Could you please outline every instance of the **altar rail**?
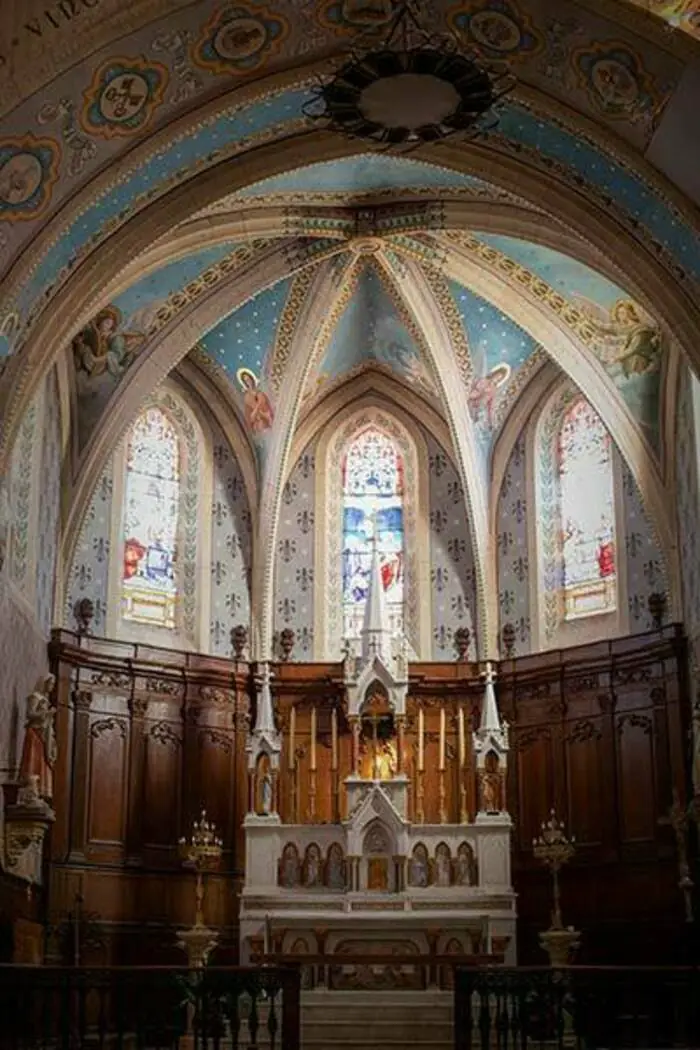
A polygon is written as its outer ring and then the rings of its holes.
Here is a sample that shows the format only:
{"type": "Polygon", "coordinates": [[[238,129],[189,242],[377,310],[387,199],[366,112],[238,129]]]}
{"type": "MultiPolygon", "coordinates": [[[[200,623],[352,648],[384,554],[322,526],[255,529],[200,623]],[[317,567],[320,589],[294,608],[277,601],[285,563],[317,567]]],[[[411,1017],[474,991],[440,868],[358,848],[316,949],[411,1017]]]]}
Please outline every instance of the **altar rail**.
{"type": "Polygon", "coordinates": [[[558,970],[527,968],[459,968],[455,975],[454,1008],[455,1050],[528,1050],[537,1047],[577,1050],[632,1048],[697,1048],[700,1044],[700,971],[696,968],[596,967],[572,967],[558,970]]]}
{"type": "Polygon", "coordinates": [[[171,967],[95,968],[0,966],[0,1050],[75,1050],[79,1048],[115,1046],[122,1050],[173,1048],[187,1046],[194,1050],[207,1050],[224,1045],[230,1048],[256,1047],[260,1050],[300,1050],[300,986],[298,969],[289,967],[180,969],[171,967]]]}

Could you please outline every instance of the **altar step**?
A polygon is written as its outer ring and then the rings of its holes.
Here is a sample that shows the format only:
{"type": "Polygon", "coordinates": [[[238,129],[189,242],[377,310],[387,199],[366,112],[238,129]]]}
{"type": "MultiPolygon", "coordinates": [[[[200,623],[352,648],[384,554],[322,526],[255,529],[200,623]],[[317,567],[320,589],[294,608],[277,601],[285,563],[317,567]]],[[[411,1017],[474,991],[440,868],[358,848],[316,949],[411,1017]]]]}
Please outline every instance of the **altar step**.
{"type": "Polygon", "coordinates": [[[410,1047],[419,1050],[453,1050],[452,993],[437,991],[335,991],[315,990],[302,992],[301,1011],[302,1022],[301,1031],[303,1050],[405,1050],[410,1047]]]}

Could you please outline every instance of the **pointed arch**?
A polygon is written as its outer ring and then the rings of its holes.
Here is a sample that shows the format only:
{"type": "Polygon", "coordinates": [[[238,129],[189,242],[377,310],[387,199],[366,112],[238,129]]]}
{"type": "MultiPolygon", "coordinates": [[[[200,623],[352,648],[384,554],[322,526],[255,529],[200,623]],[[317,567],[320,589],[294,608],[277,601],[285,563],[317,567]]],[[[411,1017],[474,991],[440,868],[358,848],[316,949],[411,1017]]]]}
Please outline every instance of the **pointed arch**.
{"type": "Polygon", "coordinates": [[[400,617],[409,642],[419,657],[426,658],[430,652],[430,604],[427,600],[429,581],[425,559],[420,553],[428,550],[427,511],[429,500],[427,488],[428,467],[427,450],[420,434],[395,415],[376,404],[363,407],[353,406],[332,419],[319,438],[316,455],[322,467],[317,471],[315,503],[319,514],[323,514],[323,526],[318,532],[315,580],[315,617],[316,659],[339,659],[345,628],[343,561],[343,520],[344,502],[343,465],[348,451],[365,432],[374,431],[384,436],[401,458],[403,475],[402,514],[403,582],[400,617]]]}

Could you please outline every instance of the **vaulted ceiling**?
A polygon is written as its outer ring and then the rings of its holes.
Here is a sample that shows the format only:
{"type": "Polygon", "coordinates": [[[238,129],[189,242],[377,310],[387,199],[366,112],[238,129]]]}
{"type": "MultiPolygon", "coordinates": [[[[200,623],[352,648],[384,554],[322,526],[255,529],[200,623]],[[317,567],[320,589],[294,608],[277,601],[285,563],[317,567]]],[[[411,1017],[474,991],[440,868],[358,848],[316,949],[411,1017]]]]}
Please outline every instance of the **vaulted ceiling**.
{"type": "Polygon", "coordinates": [[[591,0],[562,9],[554,0],[425,3],[432,24],[451,27],[486,57],[505,59],[519,83],[500,111],[498,125],[475,143],[442,145],[400,156],[368,151],[312,126],[303,113],[317,80],[369,16],[392,4],[351,0],[175,4],[153,0],[127,5],[97,0],[94,4],[24,7],[7,19],[14,34],[0,49],[0,91],[8,106],[0,139],[0,358],[0,458],[6,453],[33,388],[58,361],[70,452],[65,471],[66,536],[73,534],[98,471],[146,394],[176,367],[235,420],[258,482],[261,556],[257,584],[263,607],[280,490],[293,443],[319,407],[360,378],[370,388],[387,380],[443,423],[458,465],[480,556],[480,595],[487,604],[488,482],[509,419],[526,403],[540,376],[568,375],[590,397],[628,460],[663,538],[670,541],[673,525],[666,508],[673,395],[681,355],[698,356],[700,245],[698,217],[692,205],[645,158],[697,52],[692,9],[686,4],[654,4],[666,24],[621,1],[591,0]],[[247,51],[231,31],[242,18],[250,31],[247,51]],[[43,57],[22,73],[23,47],[43,57]],[[65,7],[74,8],[70,41],[65,34],[65,7]]]}

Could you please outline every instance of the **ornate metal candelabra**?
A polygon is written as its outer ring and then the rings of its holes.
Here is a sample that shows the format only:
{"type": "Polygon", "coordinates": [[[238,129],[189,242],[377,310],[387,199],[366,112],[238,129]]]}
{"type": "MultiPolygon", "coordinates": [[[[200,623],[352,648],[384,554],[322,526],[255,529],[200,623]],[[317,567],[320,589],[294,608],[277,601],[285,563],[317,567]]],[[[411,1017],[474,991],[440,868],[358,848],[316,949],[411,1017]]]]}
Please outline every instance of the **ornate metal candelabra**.
{"type": "Polygon", "coordinates": [[[575,840],[573,836],[567,838],[563,825],[557,818],[553,808],[549,820],[541,824],[541,834],[533,840],[533,851],[535,858],[543,863],[550,869],[553,887],[553,905],[551,929],[560,930],[564,928],[562,922],[560,902],[559,872],[562,866],[571,859],[575,851],[575,840]]]}
{"type": "Polygon", "coordinates": [[[195,926],[204,926],[204,884],[203,873],[217,868],[221,858],[223,843],[221,838],[217,837],[215,825],[208,820],[204,808],[198,821],[194,821],[191,838],[188,842],[184,837],[179,840],[179,853],[185,864],[194,868],[196,875],[195,899],[196,903],[195,926]]]}

